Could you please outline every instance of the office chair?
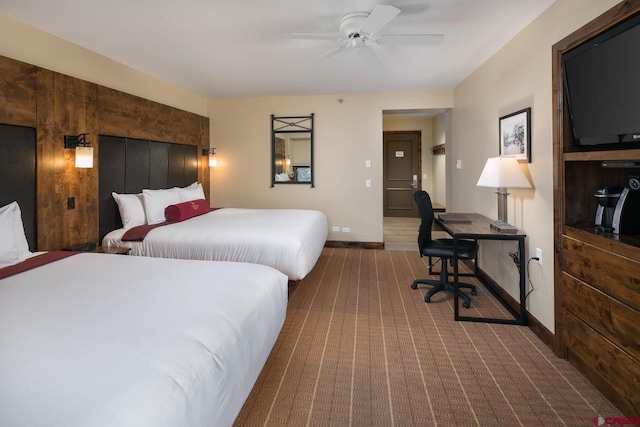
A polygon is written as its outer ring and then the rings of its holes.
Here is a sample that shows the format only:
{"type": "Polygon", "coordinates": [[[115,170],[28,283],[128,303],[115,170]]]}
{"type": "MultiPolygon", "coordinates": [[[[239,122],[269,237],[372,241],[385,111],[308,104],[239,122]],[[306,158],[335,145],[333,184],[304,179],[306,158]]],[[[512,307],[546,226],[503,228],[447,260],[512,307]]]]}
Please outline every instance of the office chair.
{"type": "MultiPolygon", "coordinates": [[[[427,293],[424,299],[426,303],[430,302],[431,298],[435,293],[446,290],[453,293],[454,287],[453,283],[448,280],[449,275],[447,265],[449,260],[453,259],[454,255],[454,250],[453,239],[432,239],[432,228],[434,217],[434,213],[430,197],[426,191],[415,191],[414,198],[417,204],[421,220],[418,237],[418,244],[421,257],[426,255],[431,263],[431,257],[440,258],[441,262],[441,268],[439,276],[439,280],[421,279],[415,279],[411,285],[411,289],[417,289],[419,284],[426,284],[434,286],[427,293]]],[[[477,242],[470,240],[459,240],[457,247],[457,253],[458,259],[467,260],[476,258],[478,247],[477,242]]],[[[477,291],[474,285],[458,283],[458,296],[463,299],[463,305],[466,309],[470,307],[470,297],[459,288],[467,288],[471,290],[471,295],[477,295],[477,291]]]]}

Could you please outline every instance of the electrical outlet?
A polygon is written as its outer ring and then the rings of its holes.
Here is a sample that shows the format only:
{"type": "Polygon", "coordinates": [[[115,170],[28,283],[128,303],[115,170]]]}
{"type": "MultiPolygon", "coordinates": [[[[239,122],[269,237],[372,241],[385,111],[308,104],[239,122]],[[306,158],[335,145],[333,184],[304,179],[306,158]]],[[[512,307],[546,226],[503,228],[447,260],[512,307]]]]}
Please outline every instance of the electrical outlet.
{"type": "Polygon", "coordinates": [[[536,262],[541,265],[542,265],[542,250],[540,248],[536,248],[536,257],[538,258],[536,262]]]}
{"type": "Polygon", "coordinates": [[[340,227],[338,226],[333,226],[332,229],[333,232],[338,232],[340,231],[340,227]]]}
{"type": "Polygon", "coordinates": [[[371,187],[371,180],[367,179],[365,183],[366,188],[367,187],[371,187]]]}
{"type": "Polygon", "coordinates": [[[350,228],[348,227],[343,227],[342,230],[342,232],[347,233],[351,232],[350,231],[350,228]]]}

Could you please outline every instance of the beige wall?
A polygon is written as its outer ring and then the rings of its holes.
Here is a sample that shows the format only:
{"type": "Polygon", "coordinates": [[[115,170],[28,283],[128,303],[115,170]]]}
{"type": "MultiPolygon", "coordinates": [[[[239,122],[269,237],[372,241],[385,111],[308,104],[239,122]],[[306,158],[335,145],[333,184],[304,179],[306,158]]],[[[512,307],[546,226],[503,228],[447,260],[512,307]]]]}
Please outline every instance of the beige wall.
{"type": "MultiPolygon", "coordinates": [[[[446,207],[446,150],[444,155],[440,155],[432,156],[432,175],[433,187],[432,200],[446,207]]],[[[433,145],[446,144],[447,139],[451,132],[451,109],[446,112],[436,115],[433,119],[433,145]]]]}
{"type": "Polygon", "coordinates": [[[217,148],[219,167],[211,170],[211,203],[218,206],[269,208],[274,207],[319,209],[327,214],[330,227],[350,227],[351,233],[330,232],[329,240],[369,242],[383,242],[382,148],[383,110],[445,108],[452,108],[452,91],[439,92],[370,94],[346,94],[318,96],[215,100],[209,102],[211,138],[211,145],[217,148]],[[307,115],[315,112],[314,143],[314,174],[315,188],[300,184],[292,185],[277,185],[271,189],[270,150],[270,115],[285,116],[307,115]],[[370,188],[364,187],[367,179],[373,181],[370,188]],[[371,160],[371,168],[365,168],[365,160],[371,160]],[[340,97],[344,103],[337,102],[340,97]]]}
{"type": "MultiPolygon", "coordinates": [[[[558,0],[553,5],[457,87],[454,92],[454,104],[451,141],[447,141],[447,210],[452,211],[476,211],[493,218],[497,217],[497,201],[492,189],[475,186],[487,158],[498,156],[498,117],[528,107],[532,107],[532,163],[521,165],[530,176],[535,189],[510,189],[508,207],[509,222],[525,230],[528,234],[526,257],[535,256],[535,248],[541,248],[543,252],[543,265],[530,264],[529,274],[535,290],[528,299],[530,312],[550,330],[554,331],[553,235],[552,110],[551,57],[552,45],[616,4],[618,0],[558,0]],[[455,169],[456,160],[462,160],[462,169],[455,169]]],[[[483,244],[481,262],[486,271],[513,295],[517,296],[517,272],[507,253],[513,247],[506,244],[483,244]]]]}
{"type": "MultiPolygon", "coordinates": [[[[207,103],[206,99],[184,90],[144,73],[138,71],[74,44],[65,41],[0,13],[0,55],[111,88],[207,117],[207,103]]],[[[79,20],[79,25],[91,25],[90,19],[83,22],[79,20]]]]}

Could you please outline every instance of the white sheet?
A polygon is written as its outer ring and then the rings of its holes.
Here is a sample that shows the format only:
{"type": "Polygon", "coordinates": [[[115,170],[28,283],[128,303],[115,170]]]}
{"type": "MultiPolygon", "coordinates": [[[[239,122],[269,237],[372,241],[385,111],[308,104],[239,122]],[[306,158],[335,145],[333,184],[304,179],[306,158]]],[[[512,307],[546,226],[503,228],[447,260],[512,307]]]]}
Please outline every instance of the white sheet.
{"type": "Polygon", "coordinates": [[[104,246],[128,246],[132,248],[131,255],[187,259],[237,261],[267,265],[277,269],[288,276],[290,280],[301,280],[314,266],[321,253],[328,234],[327,218],[322,212],[314,210],[280,209],[252,209],[224,208],[181,222],[157,228],[151,231],[142,242],[124,242],[120,240],[125,231],[121,229],[107,234],[102,241],[104,246]]]}
{"type": "Polygon", "coordinates": [[[287,277],[272,268],[251,264],[173,260],[102,254],[79,254],[0,281],[0,426],[227,426],[233,423],[266,360],[284,322],[287,300],[287,277]]]}

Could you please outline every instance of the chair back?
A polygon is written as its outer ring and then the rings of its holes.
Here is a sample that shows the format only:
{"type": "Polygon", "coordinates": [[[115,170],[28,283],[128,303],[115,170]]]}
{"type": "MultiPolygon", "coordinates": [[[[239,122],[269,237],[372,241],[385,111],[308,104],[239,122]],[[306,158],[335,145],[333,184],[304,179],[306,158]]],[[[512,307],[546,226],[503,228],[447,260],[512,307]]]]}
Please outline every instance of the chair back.
{"type": "Polygon", "coordinates": [[[421,190],[414,193],[414,199],[418,208],[421,220],[418,237],[418,244],[421,254],[423,248],[432,242],[432,228],[434,217],[434,213],[430,197],[427,192],[421,190]]]}

